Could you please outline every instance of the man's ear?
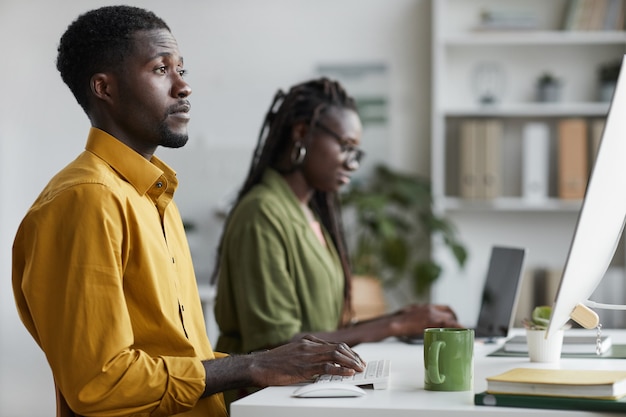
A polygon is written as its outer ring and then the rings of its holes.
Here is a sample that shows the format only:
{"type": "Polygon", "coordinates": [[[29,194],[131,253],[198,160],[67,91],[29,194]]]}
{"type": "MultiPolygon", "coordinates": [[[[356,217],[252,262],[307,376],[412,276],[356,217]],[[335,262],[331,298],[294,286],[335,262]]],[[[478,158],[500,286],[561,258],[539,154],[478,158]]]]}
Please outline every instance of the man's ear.
{"type": "Polygon", "coordinates": [[[103,73],[96,73],[91,77],[90,84],[90,88],[93,95],[95,99],[103,100],[109,102],[113,99],[115,91],[115,85],[114,80],[111,74],[103,73]]]}

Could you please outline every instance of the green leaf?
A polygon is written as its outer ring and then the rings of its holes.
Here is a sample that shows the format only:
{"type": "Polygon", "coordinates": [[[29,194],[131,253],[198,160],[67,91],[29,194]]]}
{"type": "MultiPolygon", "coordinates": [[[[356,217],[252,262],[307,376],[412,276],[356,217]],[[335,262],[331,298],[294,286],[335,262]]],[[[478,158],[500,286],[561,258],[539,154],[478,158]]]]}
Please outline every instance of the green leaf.
{"type": "Polygon", "coordinates": [[[427,294],[430,288],[440,275],[443,269],[437,264],[429,260],[428,261],[420,262],[416,264],[413,270],[413,284],[416,294],[420,296],[427,294]]]}
{"type": "Polygon", "coordinates": [[[536,327],[541,328],[546,328],[548,327],[551,314],[552,310],[551,306],[538,306],[533,309],[531,316],[532,322],[536,327]]]}
{"type": "Polygon", "coordinates": [[[406,267],[410,255],[409,250],[404,240],[400,238],[396,238],[383,241],[382,252],[383,259],[389,266],[397,271],[400,271],[406,267]]]}

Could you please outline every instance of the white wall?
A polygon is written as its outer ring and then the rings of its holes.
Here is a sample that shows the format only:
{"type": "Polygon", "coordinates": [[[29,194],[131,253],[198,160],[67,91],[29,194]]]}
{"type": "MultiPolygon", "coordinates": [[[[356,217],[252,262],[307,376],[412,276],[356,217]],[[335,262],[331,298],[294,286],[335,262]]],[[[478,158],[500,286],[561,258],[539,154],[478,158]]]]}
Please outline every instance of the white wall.
{"type": "MultiPolygon", "coordinates": [[[[194,237],[194,257],[202,280],[212,265],[212,249],[219,227],[209,214],[239,185],[248,163],[264,113],[275,91],[312,76],[314,68],[321,63],[384,62],[390,67],[391,110],[387,159],[392,165],[421,173],[429,172],[429,94],[430,3],[426,0],[201,0],[196,1],[134,0],[127,3],[151,9],[167,21],[178,41],[190,74],[188,79],[193,89],[192,102],[191,142],[184,150],[157,152],[178,171],[182,182],[178,198],[183,214],[199,223],[199,235],[194,237]]],[[[52,380],[44,357],[20,323],[14,306],[10,285],[11,243],[21,217],[50,177],[82,150],[88,127],[87,119],[59,77],[54,65],[58,39],[70,22],[81,12],[118,1],[68,0],[53,2],[46,0],[1,0],[0,5],[0,34],[3,41],[3,58],[0,68],[0,185],[3,194],[0,203],[0,388],[0,416],[53,416],[54,404],[52,380]]]]}

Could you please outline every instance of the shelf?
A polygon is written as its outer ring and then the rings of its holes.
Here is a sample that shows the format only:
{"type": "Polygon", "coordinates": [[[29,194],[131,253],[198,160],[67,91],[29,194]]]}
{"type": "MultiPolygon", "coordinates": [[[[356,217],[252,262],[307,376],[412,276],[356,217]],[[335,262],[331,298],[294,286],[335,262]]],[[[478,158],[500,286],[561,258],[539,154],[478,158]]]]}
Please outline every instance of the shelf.
{"type": "Polygon", "coordinates": [[[468,106],[448,107],[438,111],[445,117],[557,117],[580,116],[606,116],[609,109],[609,103],[600,102],[558,103],[530,103],[506,103],[484,106],[468,106]]]}
{"type": "MultiPolygon", "coordinates": [[[[452,219],[462,241],[467,242],[470,255],[463,271],[457,271],[440,242],[434,239],[433,256],[443,264],[441,291],[433,298],[454,305],[465,303],[484,275],[486,257],[494,243],[528,248],[525,264],[528,269],[561,267],[565,264],[583,201],[558,198],[563,190],[565,157],[581,136],[561,132],[564,120],[579,117],[586,126],[587,146],[577,147],[588,149],[586,170],[592,165],[603,121],[609,113],[610,102],[600,101],[599,74],[601,68],[623,59],[626,52],[626,31],[559,30],[573,0],[432,0],[431,121],[431,177],[435,212],[452,219]],[[485,11],[535,16],[535,27],[515,28],[480,27],[485,11]],[[545,73],[551,73],[561,81],[562,87],[557,102],[537,102],[537,80],[545,73]],[[541,153],[530,153],[527,128],[541,130],[541,153]],[[545,199],[529,199],[528,182],[535,178],[528,172],[537,174],[545,199]],[[495,97],[496,104],[480,105],[480,97],[495,97]],[[461,289],[459,275],[471,283],[461,289]],[[480,185],[472,189],[472,182],[480,185]]],[[[625,245],[622,241],[611,267],[618,266],[612,286],[623,281],[626,261],[625,245]]],[[[574,162],[582,167],[580,153],[574,162]]],[[[579,184],[582,176],[578,175],[575,183],[579,184]]],[[[621,1],[626,10],[626,0],[621,1]]]]}
{"type": "Polygon", "coordinates": [[[531,45],[535,47],[561,45],[626,44],[626,32],[620,31],[521,31],[498,31],[462,32],[446,35],[441,38],[441,43],[445,45],[450,46],[512,45],[531,45]]]}
{"type": "Polygon", "coordinates": [[[502,197],[491,200],[472,200],[455,197],[446,197],[440,200],[442,210],[448,211],[501,211],[548,212],[570,212],[575,213],[580,211],[582,201],[578,200],[573,200],[569,201],[556,198],[551,198],[541,201],[532,201],[517,197],[502,197]]]}

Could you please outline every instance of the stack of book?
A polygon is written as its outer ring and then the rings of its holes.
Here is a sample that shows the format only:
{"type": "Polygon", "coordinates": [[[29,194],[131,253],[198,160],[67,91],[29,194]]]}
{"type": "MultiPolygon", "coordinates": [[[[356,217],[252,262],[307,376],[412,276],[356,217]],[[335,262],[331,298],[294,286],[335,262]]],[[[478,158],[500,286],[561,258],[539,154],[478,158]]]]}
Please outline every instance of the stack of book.
{"type": "Polygon", "coordinates": [[[474,394],[475,405],[534,408],[585,410],[610,411],[617,411],[626,412],[626,371],[596,370],[536,369],[532,368],[515,368],[503,373],[487,378],[487,388],[485,392],[474,394]]]}

